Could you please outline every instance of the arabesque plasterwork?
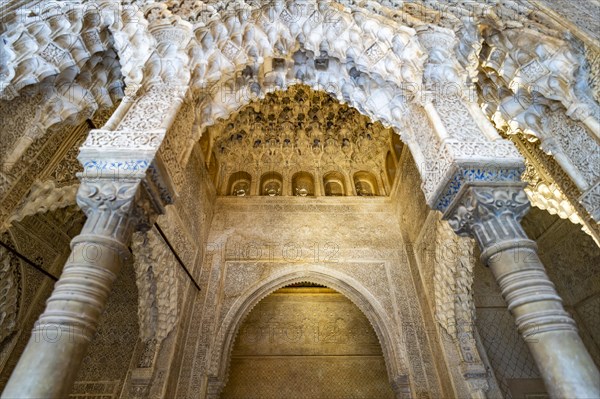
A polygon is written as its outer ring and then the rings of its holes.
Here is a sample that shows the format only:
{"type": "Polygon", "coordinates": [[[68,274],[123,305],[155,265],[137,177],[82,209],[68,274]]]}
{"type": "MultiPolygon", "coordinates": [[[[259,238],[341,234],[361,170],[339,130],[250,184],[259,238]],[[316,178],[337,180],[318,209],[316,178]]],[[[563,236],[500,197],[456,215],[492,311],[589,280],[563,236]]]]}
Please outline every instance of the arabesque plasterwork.
{"type": "MultiPolygon", "coordinates": [[[[480,30],[489,24],[490,28],[482,34],[473,28],[475,21],[465,22],[453,16],[460,6],[434,7],[431,14],[424,14],[425,9],[404,7],[406,13],[392,18],[390,4],[365,8],[380,16],[375,20],[366,13],[349,14],[347,10],[366,7],[359,2],[348,2],[344,8],[324,3],[308,3],[300,8],[282,4],[259,6],[251,2],[233,3],[226,7],[220,4],[152,3],[133,2],[120,6],[108,1],[97,3],[101,12],[93,14],[94,7],[82,7],[95,29],[105,29],[120,37],[116,44],[130,92],[134,97],[141,87],[167,81],[184,86],[188,84],[201,101],[198,113],[201,128],[237,109],[251,98],[260,97],[274,87],[286,87],[298,81],[332,92],[337,97],[387,125],[394,125],[406,141],[412,141],[398,123],[404,117],[408,117],[406,102],[416,97],[419,102],[428,97],[421,90],[433,90],[434,97],[442,94],[430,84],[450,83],[462,94],[472,97],[472,83],[476,78],[476,52],[490,48],[490,54],[505,54],[500,58],[487,58],[490,70],[510,53],[501,48],[511,41],[517,41],[513,34],[520,25],[532,29],[531,38],[548,37],[548,45],[559,46],[562,42],[551,34],[552,20],[527,20],[530,10],[526,5],[495,9],[481,5],[472,5],[476,15],[491,15],[492,19],[481,23],[480,30]],[[147,24],[135,24],[136,32],[130,31],[127,35],[117,34],[120,21],[139,18],[143,12],[147,24]],[[252,35],[232,40],[222,34],[233,29],[252,30],[252,35]],[[514,28],[506,29],[497,15],[513,15],[518,22],[514,28]],[[370,35],[375,44],[353,42],[352,36],[359,33],[370,35]],[[441,28],[433,31],[424,24],[438,12],[441,28]],[[391,28],[393,18],[401,18],[407,29],[391,28]],[[363,54],[347,66],[348,54],[363,54]],[[392,79],[391,70],[401,72],[392,79]],[[429,52],[429,64],[423,62],[429,52]],[[386,86],[381,85],[381,78],[386,79],[386,86]],[[227,24],[236,21],[230,29],[227,24]]],[[[540,91],[550,101],[559,101],[592,130],[597,126],[593,113],[597,106],[591,97],[576,88],[575,73],[561,70],[566,64],[574,72],[581,61],[571,53],[576,50],[563,46],[564,50],[551,57],[544,55],[521,68],[504,69],[502,78],[514,89],[530,92],[529,85],[562,83],[563,92],[540,91]],[[557,73],[569,78],[555,78],[557,73]],[[506,75],[508,70],[516,71],[510,76],[506,75]]],[[[491,131],[479,115],[474,115],[481,131],[491,131]]],[[[460,171],[456,183],[472,181],[460,171]]],[[[131,113],[125,112],[123,123],[135,116],[135,104],[131,113]]],[[[448,204],[443,200],[429,203],[442,209],[448,204]]],[[[516,168],[518,155],[511,153],[509,157],[514,157],[509,168],[516,168]]],[[[446,131],[452,135],[452,121],[446,121],[446,131]]],[[[489,134],[480,141],[499,141],[489,134]]],[[[487,152],[486,145],[478,145],[478,152],[487,152]]],[[[506,172],[495,171],[491,177],[501,174],[506,178],[506,172]]],[[[439,196],[439,186],[431,195],[439,196]]]]}

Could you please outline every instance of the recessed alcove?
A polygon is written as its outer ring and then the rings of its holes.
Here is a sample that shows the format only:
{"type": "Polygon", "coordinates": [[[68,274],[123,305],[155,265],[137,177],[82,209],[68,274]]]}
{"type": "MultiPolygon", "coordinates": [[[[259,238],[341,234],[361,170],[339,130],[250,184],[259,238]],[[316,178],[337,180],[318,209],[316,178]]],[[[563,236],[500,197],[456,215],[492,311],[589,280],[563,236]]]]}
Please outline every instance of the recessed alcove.
{"type": "Polygon", "coordinates": [[[330,399],[363,398],[393,398],[394,394],[390,385],[382,349],[377,336],[368,319],[355,304],[336,290],[314,283],[296,283],[275,291],[260,301],[244,319],[238,331],[231,356],[227,383],[221,395],[222,398],[269,398],[273,399],[299,397],[306,399],[326,398],[330,399]]]}
{"type": "Polygon", "coordinates": [[[229,179],[229,183],[227,191],[228,195],[237,196],[241,197],[249,195],[250,191],[251,183],[251,177],[249,173],[241,171],[232,174],[229,179]]]}
{"type": "Polygon", "coordinates": [[[326,196],[343,196],[347,193],[346,189],[345,178],[341,173],[336,171],[326,173],[323,177],[323,184],[326,196]]]}
{"type": "Polygon", "coordinates": [[[356,192],[358,196],[378,196],[379,192],[377,184],[377,179],[371,173],[364,171],[359,171],[354,174],[354,184],[356,192]]]}
{"type": "Polygon", "coordinates": [[[314,179],[313,175],[307,172],[296,172],[292,177],[292,195],[303,197],[310,196],[314,196],[315,192],[314,187],[314,179]]]}
{"type": "Polygon", "coordinates": [[[280,173],[270,171],[266,173],[261,177],[260,188],[260,195],[273,197],[282,195],[283,185],[283,179],[280,173]]]}

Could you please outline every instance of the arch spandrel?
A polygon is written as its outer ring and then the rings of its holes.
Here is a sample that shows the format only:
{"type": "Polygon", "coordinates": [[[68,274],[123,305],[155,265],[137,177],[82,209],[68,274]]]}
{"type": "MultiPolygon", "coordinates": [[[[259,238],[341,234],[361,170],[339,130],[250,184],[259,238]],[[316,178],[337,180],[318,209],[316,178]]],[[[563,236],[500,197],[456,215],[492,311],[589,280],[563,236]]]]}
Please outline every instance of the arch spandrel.
{"type": "Polygon", "coordinates": [[[402,331],[398,328],[392,328],[397,324],[387,316],[391,314],[365,285],[360,276],[326,267],[317,265],[307,265],[300,270],[296,267],[284,267],[261,280],[257,280],[237,296],[234,302],[220,313],[226,316],[218,322],[216,337],[209,354],[210,358],[207,371],[209,380],[217,386],[213,389],[221,390],[227,381],[231,354],[235,340],[242,322],[254,307],[264,298],[278,289],[294,283],[309,282],[327,286],[341,293],[353,302],[368,319],[376,334],[382,348],[390,383],[397,389],[406,389],[408,384],[407,378],[410,374],[409,364],[403,349],[402,331]]]}

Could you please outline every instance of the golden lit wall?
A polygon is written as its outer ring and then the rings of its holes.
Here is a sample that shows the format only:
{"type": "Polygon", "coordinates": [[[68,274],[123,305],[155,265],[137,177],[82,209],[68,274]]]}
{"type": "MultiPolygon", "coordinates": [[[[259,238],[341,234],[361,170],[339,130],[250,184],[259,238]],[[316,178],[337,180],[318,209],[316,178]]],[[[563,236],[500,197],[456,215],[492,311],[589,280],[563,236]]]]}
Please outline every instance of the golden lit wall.
{"type": "Polygon", "coordinates": [[[221,398],[290,398],[294,397],[311,398],[393,398],[393,393],[389,383],[381,348],[374,331],[367,319],[353,303],[342,295],[329,288],[284,288],[268,296],[253,309],[244,321],[237,337],[232,356],[229,380],[221,398]]]}

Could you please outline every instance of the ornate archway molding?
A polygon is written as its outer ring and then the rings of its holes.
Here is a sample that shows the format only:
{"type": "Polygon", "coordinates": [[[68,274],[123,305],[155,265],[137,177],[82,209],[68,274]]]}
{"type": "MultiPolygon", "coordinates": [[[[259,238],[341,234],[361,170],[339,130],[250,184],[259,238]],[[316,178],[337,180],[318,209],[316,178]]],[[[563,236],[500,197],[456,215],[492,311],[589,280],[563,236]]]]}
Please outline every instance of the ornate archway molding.
{"type": "Polygon", "coordinates": [[[334,269],[316,265],[305,265],[300,270],[297,266],[283,268],[263,281],[257,282],[243,292],[231,306],[223,321],[217,330],[216,339],[209,354],[210,361],[208,371],[208,398],[217,397],[227,381],[233,346],[241,325],[243,321],[253,308],[264,298],[278,289],[294,283],[309,282],[324,285],[341,293],[354,303],[367,318],[375,331],[382,349],[390,382],[399,398],[410,397],[409,368],[402,344],[404,341],[401,335],[400,329],[394,329],[395,322],[390,319],[383,307],[370,291],[352,276],[334,269]]]}
{"type": "MultiPolygon", "coordinates": [[[[279,2],[265,5],[237,1],[222,5],[198,3],[190,6],[181,2],[159,3],[140,1],[120,2],[105,0],[92,2],[59,2],[46,9],[38,7],[36,13],[21,12],[17,21],[21,28],[82,19],[88,23],[67,29],[75,42],[84,43],[77,35],[92,44],[103,28],[112,32],[129,93],[153,97],[151,86],[167,84],[160,92],[170,91],[169,86],[190,87],[192,96],[200,98],[197,128],[213,123],[215,118],[226,116],[244,104],[243,97],[262,95],[275,87],[283,88],[295,82],[302,82],[333,93],[373,118],[396,127],[406,141],[415,141],[415,137],[405,137],[401,120],[413,117],[406,105],[414,101],[420,107],[452,88],[468,97],[472,95],[471,85],[477,78],[481,48],[486,71],[507,63],[502,60],[517,59],[517,68],[503,68],[499,72],[510,88],[524,92],[535,91],[563,104],[576,116],[592,128],[598,125],[592,111],[598,106],[580,88],[576,79],[581,57],[573,46],[556,36],[557,23],[528,3],[494,5],[478,4],[364,4],[360,2],[279,2]],[[544,53],[531,55],[527,50],[528,41],[513,39],[525,30],[553,48],[544,53]],[[438,25],[436,34],[420,33],[429,30],[438,25]],[[503,20],[510,17],[513,23],[508,27],[503,20]],[[216,96],[209,90],[216,87],[220,93],[216,96]],[[446,85],[442,90],[431,83],[446,85]],[[530,54],[525,63],[521,54],[530,54]],[[551,74],[539,77],[540,70],[551,74]],[[370,38],[359,42],[355,37],[370,38]],[[429,55],[428,65],[422,64],[429,55]]],[[[17,92],[28,78],[28,63],[38,62],[50,47],[66,55],[65,44],[56,40],[45,46],[18,46],[27,35],[13,34],[5,52],[11,55],[4,91],[17,92]]],[[[107,130],[132,128],[131,124],[117,123],[136,99],[130,97],[107,126],[107,130]]],[[[444,210],[447,200],[434,201],[435,193],[427,195],[431,207],[444,210]]],[[[448,173],[449,166],[423,165],[429,173],[448,173]]],[[[456,174],[448,179],[469,180],[467,168],[461,167],[462,178],[456,174]]],[[[593,193],[589,192],[581,198],[588,207],[593,206],[593,193]]],[[[422,159],[435,155],[421,147],[422,159]]],[[[448,156],[439,149],[435,154],[440,160],[448,156]]],[[[76,46],[66,48],[81,59],[76,46]]],[[[519,155],[511,154],[513,168],[519,155]]],[[[124,117],[136,122],[141,119],[124,117]]]]}

